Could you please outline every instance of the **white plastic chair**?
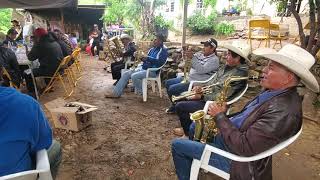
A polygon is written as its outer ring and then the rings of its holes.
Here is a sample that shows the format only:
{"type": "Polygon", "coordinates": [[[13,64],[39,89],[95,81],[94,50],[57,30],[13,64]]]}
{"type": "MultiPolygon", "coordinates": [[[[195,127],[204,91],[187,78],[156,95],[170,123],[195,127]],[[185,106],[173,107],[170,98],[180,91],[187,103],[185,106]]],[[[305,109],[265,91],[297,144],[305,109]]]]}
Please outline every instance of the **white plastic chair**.
{"type": "Polygon", "coordinates": [[[215,79],[216,73],[214,73],[209,79],[202,81],[191,81],[189,85],[188,90],[190,92],[192,90],[193,86],[195,83],[199,84],[203,84],[207,83],[213,79],[214,77],[215,79]]]}
{"type": "Polygon", "coordinates": [[[49,161],[47,152],[45,149],[41,149],[43,150],[38,151],[36,155],[36,169],[34,170],[25,171],[17,173],[4,176],[0,177],[0,180],[37,180],[35,179],[42,180],[52,180],[49,161]]]}
{"type": "Polygon", "coordinates": [[[132,57],[127,57],[125,64],[125,65],[124,69],[121,69],[121,75],[122,77],[123,73],[127,71],[128,69],[129,71],[129,66],[134,64],[136,62],[132,61],[132,57]]]}
{"type": "Polygon", "coordinates": [[[285,148],[289,145],[291,144],[298,138],[302,131],[302,126],[301,128],[297,134],[284,141],[273,147],[272,148],[265,151],[256,155],[249,157],[244,157],[233,154],[229,152],[224,151],[220,149],[207,144],[204,149],[203,153],[200,160],[194,159],[193,160],[190,175],[190,180],[197,180],[200,168],[201,168],[212,173],[217,175],[227,180],[230,178],[230,174],[227,173],[208,164],[212,152],[213,153],[220,155],[229,159],[233,161],[242,162],[247,162],[256,161],[267,157],[272,155],[285,148]]]}
{"type": "Polygon", "coordinates": [[[158,87],[160,96],[160,98],[162,98],[161,83],[161,70],[165,65],[167,63],[167,59],[164,64],[161,67],[157,68],[149,68],[147,69],[146,78],[143,79],[142,82],[143,97],[143,101],[146,102],[147,100],[147,87],[148,81],[151,81],[152,85],[152,91],[155,92],[155,83],[157,82],[158,87]],[[159,71],[156,76],[157,77],[149,77],[150,71],[154,71],[154,72],[158,71],[159,69],[159,71]]]}
{"type": "MultiPolygon", "coordinates": [[[[239,95],[235,97],[229,101],[228,100],[227,105],[230,105],[236,102],[245,94],[248,89],[249,85],[248,87],[248,83],[247,82],[246,86],[239,95]]],[[[206,101],[205,108],[204,106],[204,111],[207,112],[208,110],[209,105],[215,101],[206,101]]],[[[228,115],[230,111],[230,109],[229,107],[226,113],[228,115]]]]}

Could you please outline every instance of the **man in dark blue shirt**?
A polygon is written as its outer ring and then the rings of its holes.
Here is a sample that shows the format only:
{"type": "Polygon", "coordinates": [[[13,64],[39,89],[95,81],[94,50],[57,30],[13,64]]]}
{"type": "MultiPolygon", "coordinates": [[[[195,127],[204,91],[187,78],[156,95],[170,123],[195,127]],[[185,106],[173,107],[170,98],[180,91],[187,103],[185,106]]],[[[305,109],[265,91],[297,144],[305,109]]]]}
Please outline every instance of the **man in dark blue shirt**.
{"type": "MultiPolygon", "coordinates": [[[[128,83],[129,79],[132,78],[133,83],[138,93],[142,94],[142,87],[141,89],[142,79],[140,78],[144,78],[146,77],[146,73],[148,68],[157,68],[161,66],[165,63],[168,56],[168,52],[166,47],[163,44],[164,39],[162,35],[157,35],[153,42],[154,43],[154,47],[149,50],[148,55],[148,56],[142,59],[143,63],[136,68],[135,69],[131,69],[123,73],[123,74],[114,88],[112,92],[108,92],[105,96],[107,98],[117,98],[121,96],[123,92],[124,89],[128,83]],[[136,85],[139,84],[140,82],[140,85],[136,85]]],[[[150,72],[149,77],[156,76],[157,72],[154,71],[150,72]]]]}
{"type": "Polygon", "coordinates": [[[0,176],[4,176],[10,174],[30,170],[35,168],[35,154],[42,149],[48,149],[48,153],[52,175],[54,178],[61,159],[61,151],[60,144],[53,140],[51,129],[47,119],[38,102],[31,97],[21,93],[12,88],[0,87],[0,130],[1,134],[0,143],[0,176]]]}

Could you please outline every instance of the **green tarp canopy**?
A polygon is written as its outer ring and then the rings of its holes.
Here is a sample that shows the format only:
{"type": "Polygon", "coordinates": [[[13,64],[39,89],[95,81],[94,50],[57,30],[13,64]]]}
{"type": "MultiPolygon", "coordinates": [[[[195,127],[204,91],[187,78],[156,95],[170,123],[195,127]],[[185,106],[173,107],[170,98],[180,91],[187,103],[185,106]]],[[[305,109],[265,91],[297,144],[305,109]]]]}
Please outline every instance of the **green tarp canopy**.
{"type": "Polygon", "coordinates": [[[72,7],[76,8],[78,3],[78,1],[76,0],[0,0],[0,8],[12,8],[31,9],[44,9],[57,8],[72,7]]]}

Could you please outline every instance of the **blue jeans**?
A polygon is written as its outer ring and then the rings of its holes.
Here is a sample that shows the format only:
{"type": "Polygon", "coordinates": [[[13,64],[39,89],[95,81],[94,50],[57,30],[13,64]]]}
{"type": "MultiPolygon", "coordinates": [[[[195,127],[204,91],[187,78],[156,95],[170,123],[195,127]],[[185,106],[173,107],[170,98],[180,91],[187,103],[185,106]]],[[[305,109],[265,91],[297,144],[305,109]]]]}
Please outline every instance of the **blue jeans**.
{"type": "MultiPolygon", "coordinates": [[[[186,139],[176,139],[172,141],[172,153],[173,159],[175,166],[176,172],[179,180],[189,180],[190,176],[190,172],[193,159],[196,159],[200,160],[204,149],[205,148],[205,144],[199,142],[193,141],[186,139]]],[[[228,173],[229,173],[230,170],[231,160],[228,159],[222,156],[215,154],[212,153],[210,157],[209,163],[210,165],[215,167],[228,173]]],[[[212,143],[209,144],[213,146],[223,150],[228,151],[227,148],[224,143],[223,138],[219,135],[214,138],[212,143]]]]}
{"type": "MultiPolygon", "coordinates": [[[[135,92],[139,93],[137,94],[142,94],[142,80],[147,77],[146,76],[147,70],[142,70],[135,72],[132,74],[131,73],[131,78],[133,83],[134,89],[135,87],[135,92]]],[[[157,73],[154,71],[150,71],[149,73],[149,77],[153,77],[152,78],[156,77],[157,73]]]]}
{"type": "Polygon", "coordinates": [[[132,74],[136,72],[142,71],[146,71],[147,70],[143,70],[141,66],[138,66],[135,70],[130,69],[124,72],[121,76],[121,77],[116,85],[115,87],[114,85],[113,93],[115,96],[119,96],[120,97],[123,93],[124,90],[130,79],[132,74]]]}
{"type": "Polygon", "coordinates": [[[55,140],[53,140],[51,145],[47,151],[48,155],[49,162],[50,164],[50,168],[53,179],[55,179],[56,176],[58,171],[59,166],[61,162],[62,151],[61,150],[61,146],[59,142],[55,140]]]}
{"type": "Polygon", "coordinates": [[[167,93],[170,99],[171,102],[171,100],[173,95],[177,96],[181,94],[183,92],[187,91],[190,83],[189,82],[183,83],[180,82],[183,80],[183,77],[178,77],[176,78],[170,79],[166,81],[165,85],[167,90],[167,93]]]}

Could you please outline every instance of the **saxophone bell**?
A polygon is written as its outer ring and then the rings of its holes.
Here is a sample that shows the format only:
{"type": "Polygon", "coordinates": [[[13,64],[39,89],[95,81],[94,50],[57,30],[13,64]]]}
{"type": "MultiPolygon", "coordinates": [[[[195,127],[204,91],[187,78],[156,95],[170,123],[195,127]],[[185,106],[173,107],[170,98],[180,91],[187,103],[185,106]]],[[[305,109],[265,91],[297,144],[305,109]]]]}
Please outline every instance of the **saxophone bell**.
{"type": "Polygon", "coordinates": [[[191,114],[190,119],[195,122],[195,129],[194,140],[196,141],[200,141],[202,136],[203,126],[204,128],[204,120],[205,112],[203,110],[199,110],[191,114]]]}

